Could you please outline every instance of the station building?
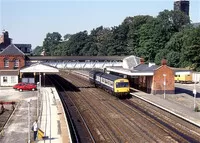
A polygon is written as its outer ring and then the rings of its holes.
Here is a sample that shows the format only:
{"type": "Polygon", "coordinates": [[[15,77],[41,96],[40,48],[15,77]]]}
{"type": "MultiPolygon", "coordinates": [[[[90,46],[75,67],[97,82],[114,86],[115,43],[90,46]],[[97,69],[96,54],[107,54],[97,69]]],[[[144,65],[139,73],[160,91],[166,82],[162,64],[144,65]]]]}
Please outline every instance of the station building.
{"type": "Polygon", "coordinates": [[[19,70],[23,67],[25,66],[25,62],[26,58],[25,54],[20,50],[13,44],[10,44],[8,47],[3,50],[0,54],[0,86],[10,86],[14,85],[19,82],[18,81],[19,70]]]}
{"type": "MultiPolygon", "coordinates": [[[[175,92],[175,83],[174,78],[177,71],[173,68],[167,66],[167,61],[163,59],[160,66],[156,65],[153,63],[145,64],[143,59],[137,58],[135,56],[129,57],[124,59],[123,64],[123,66],[115,67],[106,67],[105,72],[121,76],[125,78],[128,78],[130,82],[130,86],[135,89],[141,90],[148,93],[155,94],[163,94],[164,92],[167,94],[174,94],[175,92]]],[[[186,74],[191,71],[187,70],[183,70],[185,71],[179,71],[179,73],[186,74]]]]}
{"type": "Polygon", "coordinates": [[[19,82],[19,75],[20,69],[26,66],[26,63],[27,55],[30,55],[32,50],[31,49],[31,44],[12,44],[12,40],[9,36],[9,34],[7,31],[3,31],[2,34],[1,36],[0,34],[0,86],[12,86],[19,82]]]}

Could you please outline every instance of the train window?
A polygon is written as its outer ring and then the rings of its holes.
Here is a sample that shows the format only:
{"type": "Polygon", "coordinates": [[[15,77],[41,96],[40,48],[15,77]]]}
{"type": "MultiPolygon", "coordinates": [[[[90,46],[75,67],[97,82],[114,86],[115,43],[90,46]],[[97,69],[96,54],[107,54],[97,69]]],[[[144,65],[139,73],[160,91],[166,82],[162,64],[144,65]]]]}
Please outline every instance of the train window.
{"type": "Polygon", "coordinates": [[[108,82],[108,80],[106,78],[105,81],[106,85],[108,82]]]}
{"type": "Polygon", "coordinates": [[[113,81],[111,81],[111,86],[113,86],[113,81]]]}
{"type": "Polygon", "coordinates": [[[108,84],[111,85],[112,83],[112,81],[108,80],[108,84]]]}
{"type": "Polygon", "coordinates": [[[127,82],[117,82],[116,85],[117,88],[126,87],[128,87],[129,83],[127,82]]]}
{"type": "Polygon", "coordinates": [[[100,81],[100,77],[98,75],[96,78],[97,81],[100,81]]]}

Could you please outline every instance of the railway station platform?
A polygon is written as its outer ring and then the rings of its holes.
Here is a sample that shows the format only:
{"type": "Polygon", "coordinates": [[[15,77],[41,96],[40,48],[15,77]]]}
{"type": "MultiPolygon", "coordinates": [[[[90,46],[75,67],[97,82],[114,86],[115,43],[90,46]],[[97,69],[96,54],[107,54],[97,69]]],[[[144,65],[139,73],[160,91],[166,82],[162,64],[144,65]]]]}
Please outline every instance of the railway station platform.
{"type": "MultiPolygon", "coordinates": [[[[148,94],[144,92],[133,89],[132,90],[131,95],[132,95],[145,101],[158,107],[187,121],[199,127],[200,127],[200,112],[195,112],[194,109],[194,101],[193,97],[189,95],[184,93],[178,94],[166,94],[165,99],[164,100],[164,95],[158,95],[148,94]]],[[[200,106],[200,99],[198,98],[196,98],[196,105],[200,106]]],[[[132,99],[130,100],[135,100],[133,99],[132,99]]]]}
{"type": "Polygon", "coordinates": [[[0,99],[4,101],[16,101],[17,104],[14,111],[11,116],[9,121],[5,126],[2,132],[0,132],[0,143],[34,143],[38,142],[39,143],[47,142],[56,143],[71,143],[71,138],[69,134],[69,130],[64,111],[56,89],[53,87],[42,87],[40,94],[37,93],[40,91],[28,91],[20,92],[9,87],[5,87],[0,89],[0,99]],[[47,138],[39,138],[34,142],[33,139],[33,132],[31,129],[33,123],[37,117],[36,118],[37,106],[39,104],[40,106],[39,111],[38,126],[41,131],[43,131],[43,136],[47,138]],[[37,104],[38,95],[39,95],[39,103],[37,104]],[[28,114],[30,118],[28,120],[28,114]],[[28,113],[29,110],[29,115],[28,113]]]}
{"type": "Polygon", "coordinates": [[[65,117],[64,111],[59,97],[57,92],[55,88],[43,87],[41,89],[42,104],[41,111],[42,111],[40,116],[39,117],[39,127],[43,132],[43,134],[44,138],[41,138],[41,133],[42,132],[38,131],[38,137],[37,142],[40,143],[51,140],[50,142],[52,143],[71,142],[67,120],[65,117]]]}

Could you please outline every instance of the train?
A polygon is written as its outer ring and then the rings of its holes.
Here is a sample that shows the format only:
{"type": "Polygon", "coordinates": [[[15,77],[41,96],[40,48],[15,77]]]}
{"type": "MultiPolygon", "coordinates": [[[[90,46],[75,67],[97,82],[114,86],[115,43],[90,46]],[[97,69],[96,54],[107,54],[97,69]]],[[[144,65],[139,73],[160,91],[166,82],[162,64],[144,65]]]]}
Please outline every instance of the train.
{"type": "Polygon", "coordinates": [[[178,83],[193,83],[193,80],[191,72],[190,74],[189,74],[175,75],[175,82],[178,83]]]}
{"type": "Polygon", "coordinates": [[[89,79],[90,83],[94,84],[95,86],[103,89],[107,91],[113,95],[119,97],[125,97],[129,95],[130,91],[130,87],[129,80],[115,75],[109,74],[99,71],[97,71],[93,70],[89,72],[89,79]]]}

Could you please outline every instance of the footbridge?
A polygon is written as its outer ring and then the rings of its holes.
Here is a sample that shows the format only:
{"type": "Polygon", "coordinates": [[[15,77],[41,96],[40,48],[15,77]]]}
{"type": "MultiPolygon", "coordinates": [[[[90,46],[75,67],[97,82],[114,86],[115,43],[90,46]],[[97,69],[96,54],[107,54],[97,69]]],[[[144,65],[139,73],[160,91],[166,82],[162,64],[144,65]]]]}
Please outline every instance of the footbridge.
{"type": "Polygon", "coordinates": [[[28,58],[26,64],[26,65],[30,65],[39,62],[43,64],[48,65],[61,69],[87,69],[98,68],[102,69],[108,66],[122,66],[123,64],[123,60],[127,58],[128,57],[133,57],[135,62],[138,63],[139,58],[134,56],[28,56],[28,58]]]}

